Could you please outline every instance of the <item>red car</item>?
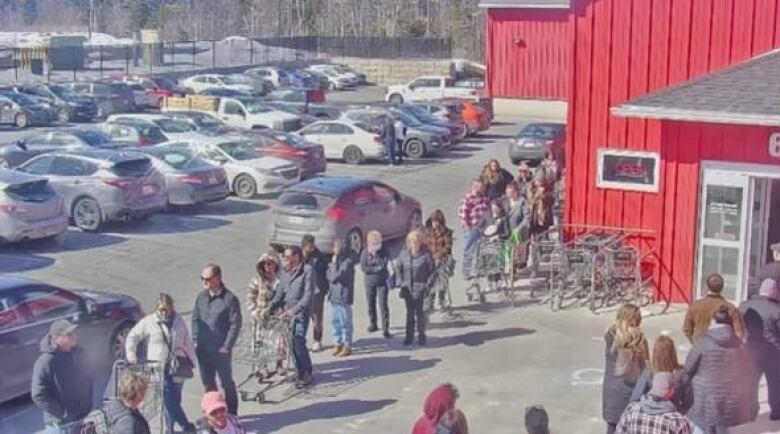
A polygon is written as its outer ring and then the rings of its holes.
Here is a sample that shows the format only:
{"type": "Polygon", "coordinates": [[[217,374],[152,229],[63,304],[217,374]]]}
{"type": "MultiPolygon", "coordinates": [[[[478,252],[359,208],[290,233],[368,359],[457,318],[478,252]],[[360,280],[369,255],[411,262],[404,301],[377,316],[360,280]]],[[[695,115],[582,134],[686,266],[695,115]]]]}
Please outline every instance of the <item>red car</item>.
{"type": "Polygon", "coordinates": [[[160,107],[162,99],[171,96],[183,96],[186,92],[181,88],[172,80],[163,76],[144,76],[123,74],[115,77],[115,78],[129,84],[137,84],[143,87],[147,94],[151,96],[151,106],[156,107],[160,107]]]}
{"type": "Polygon", "coordinates": [[[285,132],[270,130],[252,130],[239,133],[245,137],[254,140],[257,144],[257,148],[262,154],[290,160],[296,163],[300,169],[302,178],[309,177],[326,171],[327,164],[323,146],[319,144],[306,141],[303,137],[295,134],[285,132]]]}

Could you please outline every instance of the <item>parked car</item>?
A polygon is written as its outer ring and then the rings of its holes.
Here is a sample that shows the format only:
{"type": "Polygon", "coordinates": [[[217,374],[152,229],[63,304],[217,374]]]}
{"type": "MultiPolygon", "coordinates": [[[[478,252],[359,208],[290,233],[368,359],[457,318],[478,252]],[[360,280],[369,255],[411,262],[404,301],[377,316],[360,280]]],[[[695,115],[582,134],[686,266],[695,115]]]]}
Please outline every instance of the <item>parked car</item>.
{"type": "Polygon", "coordinates": [[[342,73],[337,72],[331,65],[312,65],[306,69],[325,75],[329,81],[329,90],[340,90],[354,88],[357,84],[357,80],[354,78],[342,73]]]}
{"type": "Polygon", "coordinates": [[[275,109],[251,97],[238,97],[240,98],[193,96],[188,96],[181,98],[167,98],[161,110],[165,113],[170,110],[177,111],[185,110],[190,112],[195,110],[215,115],[228,126],[246,129],[274,129],[284,131],[295,131],[301,128],[302,121],[299,116],[275,109]]]}
{"type": "Polygon", "coordinates": [[[57,109],[56,119],[61,122],[84,121],[92,121],[98,116],[98,106],[95,99],[87,96],[78,95],[69,88],[65,86],[57,84],[38,84],[36,85],[26,86],[21,89],[24,93],[36,96],[45,100],[57,109]]]}
{"type": "Polygon", "coordinates": [[[488,111],[475,101],[463,98],[442,98],[433,102],[449,106],[453,105],[457,106],[457,110],[466,124],[468,129],[468,135],[471,136],[475,135],[490,128],[490,119],[488,111]]]}
{"type": "Polygon", "coordinates": [[[0,366],[4,366],[0,373],[0,403],[30,393],[33,366],[40,353],[40,342],[46,336],[52,323],[59,319],[69,319],[78,325],[79,344],[85,351],[90,366],[108,366],[116,360],[124,359],[125,340],[130,329],[144,315],[138,301],[129,296],[98,291],[65,289],[58,286],[20,276],[4,275],[0,277],[0,366]]]}
{"type": "Polygon", "coordinates": [[[64,209],[62,198],[56,194],[45,178],[27,174],[7,169],[0,169],[0,243],[14,242],[55,237],[64,232],[68,226],[68,219],[64,209]]]}
{"type": "Polygon", "coordinates": [[[403,112],[415,118],[424,124],[429,125],[446,128],[450,129],[453,144],[458,142],[465,138],[467,133],[466,123],[461,120],[447,120],[435,117],[424,108],[424,107],[413,104],[402,104],[394,107],[395,109],[403,112]]]}
{"type": "Polygon", "coordinates": [[[37,103],[23,94],[9,93],[0,94],[0,125],[5,124],[9,124],[21,129],[29,126],[44,125],[50,125],[55,118],[55,110],[50,106],[37,103]]]}
{"type": "Polygon", "coordinates": [[[129,125],[142,125],[159,127],[161,132],[165,137],[166,141],[191,140],[199,140],[204,136],[197,132],[195,127],[191,123],[171,118],[171,117],[164,114],[116,114],[108,117],[107,122],[118,123],[129,125]]]}
{"type": "Polygon", "coordinates": [[[566,131],[565,124],[559,123],[530,123],[520,130],[512,140],[509,147],[509,157],[513,164],[517,164],[521,161],[526,160],[533,164],[540,162],[547,151],[552,151],[557,160],[562,163],[564,160],[564,151],[566,131]]]}
{"type": "Polygon", "coordinates": [[[326,91],[329,87],[329,82],[326,76],[306,69],[291,69],[287,70],[284,70],[288,77],[289,85],[295,87],[317,89],[317,90],[326,91]]]}
{"type": "Polygon", "coordinates": [[[195,131],[205,134],[212,134],[218,132],[222,129],[229,128],[216,117],[207,113],[199,111],[175,111],[171,110],[165,112],[166,115],[174,119],[190,123],[195,129],[195,131]]]}
{"type": "Polygon", "coordinates": [[[371,127],[365,124],[346,121],[319,121],[302,128],[298,133],[309,141],[324,145],[326,158],[342,160],[349,164],[360,164],[371,159],[383,160],[386,154],[381,135],[376,131],[371,131],[371,127]]]}
{"type": "Polygon", "coordinates": [[[223,200],[230,195],[227,177],[225,170],[196,156],[189,148],[166,145],[162,145],[143,148],[141,152],[151,157],[157,171],[164,175],[169,204],[175,206],[192,205],[223,200]]]}
{"type": "Polygon", "coordinates": [[[258,195],[276,194],[300,181],[300,170],[294,163],[280,158],[264,156],[257,148],[254,142],[240,136],[219,136],[204,141],[192,142],[180,142],[171,145],[191,148],[195,155],[223,168],[227,174],[231,192],[242,198],[252,198],[258,195]]]}
{"type": "Polygon", "coordinates": [[[136,107],[134,93],[126,84],[119,82],[105,83],[107,82],[76,82],[65,85],[77,94],[94,98],[96,100],[98,107],[97,117],[102,119],[113,113],[121,113],[134,112],[136,107]]]}
{"type": "Polygon", "coordinates": [[[253,91],[251,94],[257,96],[261,96],[266,94],[275,88],[270,81],[254,76],[239,73],[227,74],[228,79],[232,82],[238,84],[245,84],[252,87],[253,91]]]}
{"type": "Polygon", "coordinates": [[[362,73],[357,71],[348,65],[340,64],[334,64],[333,66],[336,71],[354,77],[358,85],[364,85],[368,84],[366,75],[362,73]]]}
{"type": "Polygon", "coordinates": [[[271,130],[248,131],[241,134],[254,142],[258,151],[264,155],[271,156],[293,161],[301,169],[301,178],[312,176],[326,171],[327,165],[324,149],[322,145],[307,141],[302,137],[296,134],[271,130]]]}
{"type": "Polygon", "coordinates": [[[133,93],[135,106],[133,111],[139,111],[154,106],[157,99],[150,95],[147,91],[141,84],[133,82],[127,82],[126,85],[130,88],[133,93]]]}
{"type": "Polygon", "coordinates": [[[106,122],[101,125],[101,129],[110,136],[113,143],[119,147],[140,147],[153,145],[167,141],[168,139],[159,126],[140,122],[136,123],[132,122],[106,122]]]}
{"type": "Polygon", "coordinates": [[[446,76],[425,76],[414,79],[406,84],[389,86],[384,100],[397,104],[410,101],[432,100],[449,97],[459,97],[478,98],[482,96],[482,90],[473,88],[456,86],[452,77],[446,76]]]}
{"type": "Polygon", "coordinates": [[[55,191],[64,197],[66,209],[75,226],[86,231],[98,231],[106,221],[145,219],[165,208],[168,202],[167,193],[163,176],[155,170],[149,157],[136,152],[109,150],[90,149],[70,152],[55,152],[38,156],[30,160],[17,169],[23,172],[47,177],[55,191]]]}
{"type": "Polygon", "coordinates": [[[120,79],[127,83],[140,85],[144,89],[148,96],[149,100],[149,106],[154,107],[160,107],[161,102],[165,97],[174,96],[184,96],[185,90],[177,85],[173,80],[163,76],[151,76],[125,75],[120,79]]]}
{"type": "Polygon", "coordinates": [[[290,84],[285,81],[285,74],[279,68],[273,67],[256,67],[245,70],[244,74],[269,81],[275,88],[290,84]]]}
{"type": "Polygon", "coordinates": [[[48,152],[74,150],[84,148],[114,148],[121,145],[113,142],[111,137],[99,129],[86,127],[76,127],[72,128],[50,129],[40,130],[25,136],[19,140],[0,147],[0,167],[15,167],[36,156],[48,152]]]}
{"type": "Polygon", "coordinates": [[[325,92],[318,89],[304,88],[281,88],[276,90],[275,90],[265,96],[264,101],[275,101],[294,102],[303,104],[306,103],[322,103],[326,101],[325,92]]]}
{"type": "Polygon", "coordinates": [[[291,89],[280,89],[272,92],[263,99],[263,103],[275,108],[282,110],[292,110],[299,114],[306,114],[323,120],[339,118],[346,106],[339,104],[329,103],[318,101],[319,98],[315,95],[315,91],[291,89]]]}
{"type": "Polygon", "coordinates": [[[245,91],[242,91],[230,88],[223,88],[215,87],[213,88],[207,88],[198,93],[201,95],[220,97],[251,97],[251,94],[245,91]]]}
{"type": "Polygon", "coordinates": [[[420,202],[412,197],[400,193],[389,185],[370,179],[339,176],[341,177],[320,177],[305,181],[285,191],[278,199],[273,208],[273,227],[270,239],[271,246],[279,247],[298,244],[303,234],[311,234],[315,236],[317,247],[326,252],[331,252],[334,240],[342,240],[353,252],[360,253],[364,245],[365,234],[372,230],[379,230],[385,240],[403,237],[412,229],[422,227],[422,212],[420,202]]]}
{"type": "Polygon", "coordinates": [[[374,131],[381,131],[386,122],[394,122],[397,118],[403,123],[406,130],[405,138],[402,149],[405,154],[412,158],[421,158],[440,151],[449,146],[449,132],[443,132],[435,127],[427,127],[401,113],[397,114],[388,110],[374,108],[372,109],[353,109],[347,110],[342,114],[344,120],[370,125],[374,131]]]}
{"type": "Polygon", "coordinates": [[[183,79],[180,83],[182,87],[190,93],[199,93],[204,90],[210,88],[226,88],[250,94],[258,92],[253,86],[240,82],[225,75],[215,74],[199,74],[183,79]]]}

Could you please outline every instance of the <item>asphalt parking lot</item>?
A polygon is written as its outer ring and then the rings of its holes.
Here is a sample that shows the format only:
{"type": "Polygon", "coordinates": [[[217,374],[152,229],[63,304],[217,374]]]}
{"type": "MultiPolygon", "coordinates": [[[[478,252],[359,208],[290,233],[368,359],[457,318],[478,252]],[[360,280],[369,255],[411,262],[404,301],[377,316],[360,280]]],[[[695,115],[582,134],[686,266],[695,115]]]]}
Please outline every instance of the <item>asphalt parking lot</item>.
{"type": "MultiPolygon", "coordinates": [[[[581,309],[553,313],[523,295],[515,308],[494,295],[485,305],[467,305],[460,275],[452,282],[455,309],[450,317],[433,316],[427,348],[401,346],[404,310],[401,300],[393,294],[391,312],[394,340],[366,334],[367,317],[362,286],[362,275],[358,275],[355,307],[355,353],[352,357],[335,359],[325,352],[314,355],[316,385],[304,392],[295,392],[284,386],[267,394],[272,403],[241,402],[239,411],[249,429],[262,433],[307,434],[314,432],[341,434],[358,433],[409,433],[428,391],[440,382],[451,381],[461,389],[459,405],[467,415],[472,432],[496,434],[521,433],[524,407],[543,404],[549,412],[554,433],[604,433],[600,406],[603,347],[602,335],[615,313],[596,315],[581,309]]],[[[179,311],[189,311],[200,288],[199,273],[205,263],[216,262],[222,265],[226,286],[242,296],[254,271],[255,261],[266,248],[273,199],[241,200],[233,198],[186,214],[160,214],[145,222],[109,225],[103,233],[90,234],[70,229],[58,243],[30,243],[0,248],[0,272],[21,274],[72,288],[86,288],[124,293],[136,297],[147,310],[158,291],[167,291],[177,300],[179,311]]],[[[459,145],[443,157],[412,161],[397,168],[374,163],[358,166],[330,163],[328,173],[375,177],[422,201],[424,214],[442,208],[452,228],[457,226],[457,206],[469,183],[491,157],[506,165],[508,138],[525,120],[500,120],[488,131],[459,145]]],[[[0,433],[27,434],[41,429],[40,417],[27,396],[0,406],[0,433]]],[[[670,334],[680,346],[681,356],[689,349],[681,332],[682,308],[677,307],[665,315],[646,318],[643,325],[652,340],[661,332],[670,334]]],[[[197,417],[201,386],[196,379],[186,383],[184,405],[191,418],[197,417]]],[[[779,427],[768,423],[764,396],[760,421],[735,431],[741,434],[766,432],[779,427]]],[[[242,380],[248,372],[246,365],[235,363],[235,379],[242,380]]],[[[456,230],[455,250],[459,254],[462,240],[456,230]]],[[[0,132],[0,141],[6,141],[8,133],[0,132]]],[[[367,102],[376,95],[363,95],[367,102]]]]}

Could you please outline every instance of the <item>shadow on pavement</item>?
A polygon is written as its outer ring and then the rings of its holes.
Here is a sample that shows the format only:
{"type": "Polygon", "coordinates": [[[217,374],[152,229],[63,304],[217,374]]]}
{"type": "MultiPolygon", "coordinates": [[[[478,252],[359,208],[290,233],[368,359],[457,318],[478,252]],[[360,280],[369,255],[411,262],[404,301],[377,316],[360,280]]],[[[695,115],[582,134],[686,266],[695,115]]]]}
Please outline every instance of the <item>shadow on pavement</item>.
{"type": "Polygon", "coordinates": [[[382,357],[351,358],[316,365],[316,386],[325,385],[331,383],[347,383],[351,384],[365,381],[373,378],[428,369],[433,367],[442,360],[437,358],[429,359],[413,359],[408,355],[400,355],[402,356],[382,357]]]}
{"type": "Polygon", "coordinates": [[[449,319],[445,317],[441,317],[440,321],[434,322],[430,322],[427,327],[429,330],[444,329],[452,329],[456,328],[461,329],[471,327],[487,325],[487,322],[481,321],[476,321],[460,319],[449,319]]]}
{"type": "Polygon", "coordinates": [[[285,428],[302,423],[318,420],[345,418],[366,414],[378,411],[397,402],[397,400],[391,399],[372,401],[349,399],[335,401],[319,402],[301,408],[274,413],[267,413],[256,416],[249,416],[241,419],[244,426],[247,430],[258,430],[264,434],[277,432],[285,428]]]}
{"type": "Polygon", "coordinates": [[[206,204],[191,208],[186,209],[182,214],[186,215],[195,214],[203,216],[225,216],[232,215],[247,214],[264,211],[269,209],[269,205],[259,204],[255,202],[235,199],[228,199],[223,201],[206,204]]]}
{"type": "Polygon", "coordinates": [[[53,264],[55,261],[54,259],[33,254],[22,253],[18,254],[0,254],[0,273],[15,273],[39,269],[47,267],[53,264]]]}
{"type": "Polygon", "coordinates": [[[124,237],[114,235],[98,233],[86,233],[74,228],[70,228],[58,237],[52,239],[36,240],[26,241],[0,247],[0,252],[13,255],[28,256],[34,256],[39,253],[56,253],[68,251],[77,251],[108,246],[127,241],[124,237]]]}
{"type": "Polygon", "coordinates": [[[441,337],[428,336],[427,348],[439,348],[460,345],[465,345],[471,347],[480,346],[489,341],[527,335],[535,333],[535,330],[522,328],[509,328],[509,329],[473,332],[455,336],[441,337]]]}
{"type": "Polygon", "coordinates": [[[168,234],[187,233],[215,229],[230,224],[229,221],[214,218],[195,216],[163,214],[157,214],[146,221],[112,222],[106,226],[106,231],[113,231],[123,234],[168,234]]]}

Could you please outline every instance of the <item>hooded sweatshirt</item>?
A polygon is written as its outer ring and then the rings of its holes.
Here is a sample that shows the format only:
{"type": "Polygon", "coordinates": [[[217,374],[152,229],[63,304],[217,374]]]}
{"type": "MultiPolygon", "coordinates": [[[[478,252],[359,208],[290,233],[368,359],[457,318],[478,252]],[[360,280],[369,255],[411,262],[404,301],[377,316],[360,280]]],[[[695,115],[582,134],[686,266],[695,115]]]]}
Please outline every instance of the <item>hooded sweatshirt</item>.
{"type": "Polygon", "coordinates": [[[659,415],[677,412],[676,407],[672,401],[658,399],[650,394],[646,394],[641,397],[639,402],[642,407],[644,412],[650,415],[659,415]]]}
{"type": "Polygon", "coordinates": [[[428,396],[425,401],[423,409],[423,416],[420,417],[413,428],[412,434],[435,434],[435,428],[444,413],[448,410],[454,408],[455,402],[455,398],[452,393],[451,389],[444,385],[440,385],[433,390],[428,396]]]}
{"type": "Polygon", "coordinates": [[[109,405],[109,411],[107,412],[110,416],[109,425],[111,434],[152,434],[148,423],[138,410],[131,410],[119,401],[112,401],[109,405]]]}
{"type": "Polygon", "coordinates": [[[92,409],[92,381],[82,348],[77,347],[68,352],[59,350],[51,341],[48,333],[40,342],[41,354],[34,364],[31,385],[31,394],[33,402],[43,411],[44,424],[60,424],[78,420],[86,416],[92,409]]]}

